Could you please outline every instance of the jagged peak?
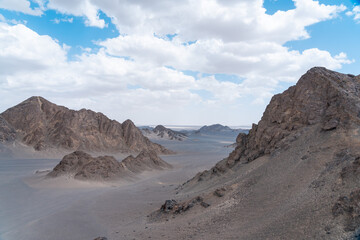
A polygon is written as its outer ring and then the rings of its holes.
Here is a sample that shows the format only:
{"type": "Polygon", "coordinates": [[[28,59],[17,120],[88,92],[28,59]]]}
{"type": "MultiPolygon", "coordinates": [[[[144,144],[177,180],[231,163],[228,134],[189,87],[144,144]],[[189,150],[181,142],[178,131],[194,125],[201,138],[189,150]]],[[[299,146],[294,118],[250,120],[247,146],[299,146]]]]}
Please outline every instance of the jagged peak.
{"type": "Polygon", "coordinates": [[[42,104],[40,103],[46,102],[51,103],[51,102],[44,98],[40,96],[33,96],[29,98],[22,102],[24,103],[26,102],[37,103],[42,104]]]}
{"type": "Polygon", "coordinates": [[[330,70],[324,67],[314,67],[310,69],[299,79],[297,86],[298,85],[299,85],[310,82],[314,82],[325,81],[329,83],[334,83],[342,88],[349,85],[350,84],[354,81],[359,80],[359,76],[356,76],[352,74],[346,74],[330,70]]]}
{"type": "Polygon", "coordinates": [[[167,129],[167,128],[162,125],[158,125],[153,129],[159,131],[163,131],[167,129]]]}
{"type": "Polygon", "coordinates": [[[135,124],[133,123],[134,122],[129,119],[128,119],[126,120],[122,123],[124,126],[128,126],[135,127],[135,124]]]}

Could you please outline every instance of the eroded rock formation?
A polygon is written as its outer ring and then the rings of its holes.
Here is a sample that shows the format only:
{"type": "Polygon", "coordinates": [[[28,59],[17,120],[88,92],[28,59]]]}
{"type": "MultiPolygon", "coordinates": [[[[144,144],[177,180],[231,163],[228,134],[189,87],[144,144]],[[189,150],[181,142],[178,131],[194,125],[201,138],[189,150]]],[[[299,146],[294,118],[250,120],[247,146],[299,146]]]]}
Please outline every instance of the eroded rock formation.
{"type": "Polygon", "coordinates": [[[111,156],[104,156],[94,157],[82,151],[76,151],[63,157],[59,164],[48,174],[49,177],[68,176],[81,180],[96,180],[105,181],[118,179],[148,170],[162,170],[171,168],[171,165],[167,163],[159,157],[157,155],[155,151],[142,151],[137,157],[129,156],[120,162],[111,156]]]}

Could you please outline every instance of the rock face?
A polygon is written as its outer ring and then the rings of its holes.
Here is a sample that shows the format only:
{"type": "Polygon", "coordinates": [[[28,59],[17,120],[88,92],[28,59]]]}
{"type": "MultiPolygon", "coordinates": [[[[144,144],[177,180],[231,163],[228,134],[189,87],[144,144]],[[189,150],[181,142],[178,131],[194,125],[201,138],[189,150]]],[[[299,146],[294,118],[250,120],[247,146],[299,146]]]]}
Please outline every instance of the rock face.
{"type": "Polygon", "coordinates": [[[14,128],[0,115],[0,143],[9,142],[13,142],[16,138],[16,132],[14,128]]]}
{"type": "Polygon", "coordinates": [[[188,138],[187,137],[185,134],[184,134],[180,132],[172,130],[161,125],[159,125],[152,129],[146,128],[142,129],[143,134],[148,137],[151,138],[158,138],[170,140],[175,140],[182,141],[188,138]]]}
{"type": "MultiPolygon", "coordinates": [[[[238,145],[232,153],[209,170],[197,174],[194,178],[183,184],[179,191],[182,196],[194,194],[204,196],[204,200],[210,204],[203,216],[193,217],[198,232],[208,233],[201,236],[207,239],[324,239],[357,239],[360,232],[360,190],[359,186],[360,156],[360,76],[347,75],[317,67],[311,69],[301,77],[297,84],[281,94],[275,95],[271,100],[258,124],[254,124],[249,134],[239,134],[236,141],[238,145]],[[219,191],[215,194],[221,202],[212,202],[209,193],[224,187],[231,190],[224,195],[219,191]],[[214,224],[227,226],[224,230],[214,229],[214,224]]],[[[182,239],[182,235],[176,237],[182,239]]]]}
{"type": "Polygon", "coordinates": [[[132,155],[126,158],[121,162],[118,162],[113,156],[104,156],[94,157],[82,151],[76,151],[67,155],[66,155],[54,169],[47,175],[50,177],[56,177],[66,175],[81,180],[98,180],[103,181],[114,180],[148,170],[158,169],[159,170],[171,168],[171,165],[167,163],[158,157],[155,151],[142,151],[135,159],[132,155]]]}
{"type": "Polygon", "coordinates": [[[83,109],[79,111],[70,110],[64,107],[56,105],[48,101],[41,97],[32,97],[18,105],[7,110],[0,115],[0,136],[7,136],[10,140],[14,138],[13,130],[16,130],[17,139],[28,146],[32,146],[35,150],[40,151],[53,148],[58,149],[63,149],[68,151],[81,150],[96,152],[139,152],[143,150],[153,150],[159,153],[167,153],[166,149],[159,145],[151,142],[143,136],[140,130],[136,128],[132,121],[128,120],[121,124],[117,121],[108,119],[105,115],[88,110],[83,109]]]}
{"type": "Polygon", "coordinates": [[[131,155],[124,159],[122,162],[126,167],[126,168],[135,173],[140,172],[147,170],[156,169],[160,170],[163,169],[171,168],[172,166],[157,156],[156,152],[152,151],[143,151],[140,153],[135,157],[131,155]]]}

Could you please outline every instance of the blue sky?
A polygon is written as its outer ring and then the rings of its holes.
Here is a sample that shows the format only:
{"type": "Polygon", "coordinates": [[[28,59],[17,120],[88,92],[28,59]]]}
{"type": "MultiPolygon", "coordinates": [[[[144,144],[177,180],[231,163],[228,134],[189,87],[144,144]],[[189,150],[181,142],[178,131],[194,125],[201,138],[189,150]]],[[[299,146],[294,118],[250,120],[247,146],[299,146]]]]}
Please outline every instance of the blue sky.
{"type": "Polygon", "coordinates": [[[345,73],[360,74],[360,48],[358,43],[360,36],[360,9],[357,1],[267,0],[218,1],[214,0],[189,1],[181,0],[176,3],[164,0],[154,4],[143,1],[132,2],[125,0],[114,1],[84,0],[71,1],[51,0],[0,0],[0,49],[6,49],[0,55],[0,63],[4,62],[4,67],[0,72],[0,93],[7,98],[0,106],[0,112],[33,95],[41,95],[56,103],[77,109],[85,107],[100,111],[120,121],[130,118],[138,124],[205,124],[220,123],[230,125],[245,125],[258,121],[272,95],[281,92],[295,83],[300,76],[313,66],[322,66],[345,73]]]}

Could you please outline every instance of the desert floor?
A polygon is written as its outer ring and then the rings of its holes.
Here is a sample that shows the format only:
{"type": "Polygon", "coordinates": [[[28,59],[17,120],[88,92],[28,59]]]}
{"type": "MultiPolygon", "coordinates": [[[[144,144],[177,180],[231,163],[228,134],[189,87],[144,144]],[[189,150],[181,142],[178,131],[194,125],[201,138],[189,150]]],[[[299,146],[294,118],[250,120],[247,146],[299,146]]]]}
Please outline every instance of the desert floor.
{"type": "Polygon", "coordinates": [[[105,184],[74,181],[66,178],[54,180],[44,179],[46,172],[40,171],[52,169],[60,160],[38,160],[30,159],[18,160],[12,159],[0,161],[0,240],[36,240],[40,239],[65,240],[84,240],[104,236],[110,239],[172,239],[171,232],[157,231],[158,224],[152,224],[147,221],[147,215],[160,208],[166,199],[172,199],[178,197],[176,188],[181,184],[191,178],[198,172],[209,168],[228,155],[233,149],[225,146],[235,142],[235,136],[218,136],[192,136],[184,142],[160,140],[156,141],[171,150],[177,151],[177,155],[162,156],[163,159],[174,166],[173,170],[145,172],[135,180],[110,183],[105,184]]]}

